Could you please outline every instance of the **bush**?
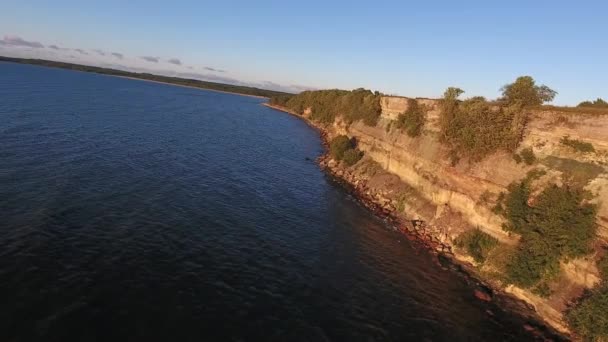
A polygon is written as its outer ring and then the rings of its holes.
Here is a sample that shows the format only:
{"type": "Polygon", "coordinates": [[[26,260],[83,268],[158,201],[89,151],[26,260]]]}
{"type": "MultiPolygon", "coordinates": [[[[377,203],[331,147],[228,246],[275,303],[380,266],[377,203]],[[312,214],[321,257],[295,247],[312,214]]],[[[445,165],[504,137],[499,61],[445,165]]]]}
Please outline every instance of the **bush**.
{"type": "Polygon", "coordinates": [[[519,164],[522,162],[525,162],[525,164],[530,165],[534,164],[536,160],[536,158],[532,149],[533,148],[524,148],[518,155],[517,153],[513,155],[513,159],[519,164]]]}
{"type": "Polygon", "coordinates": [[[348,137],[344,135],[339,135],[332,139],[330,143],[330,153],[334,159],[338,160],[342,160],[345,152],[349,150],[354,148],[352,141],[348,137]]]}
{"type": "Polygon", "coordinates": [[[524,148],[520,153],[523,160],[527,165],[533,165],[536,160],[536,158],[532,149],[533,148],[524,148]]]}
{"type": "Polygon", "coordinates": [[[529,198],[531,193],[530,182],[535,175],[531,174],[524,181],[509,185],[509,193],[501,197],[494,211],[504,215],[507,219],[504,229],[521,235],[521,241],[516,255],[509,265],[507,270],[510,281],[520,286],[528,288],[533,286],[542,280],[559,272],[559,261],[565,257],[578,257],[588,253],[591,242],[595,236],[596,230],[596,206],[584,202],[584,192],[579,189],[570,188],[566,186],[551,185],[543,190],[534,201],[533,205],[529,204],[529,198]]]}
{"type": "Polygon", "coordinates": [[[514,155],[513,153],[513,159],[517,162],[515,163],[519,164],[523,161],[521,156],[519,154],[515,153],[514,155]]]}
{"type": "Polygon", "coordinates": [[[420,135],[424,126],[426,118],[426,111],[424,107],[419,105],[415,99],[408,99],[408,109],[403,113],[399,115],[396,123],[398,128],[404,130],[411,137],[415,137],[420,135]]]}
{"type": "Polygon", "coordinates": [[[456,238],[455,243],[457,247],[465,249],[469,255],[473,257],[476,262],[483,263],[492,249],[498,245],[498,240],[477,228],[464,232],[456,238]]]}
{"type": "Polygon", "coordinates": [[[503,99],[510,103],[518,102],[525,106],[534,106],[543,104],[545,102],[549,102],[553,100],[557,94],[557,92],[544,85],[538,86],[533,78],[529,76],[519,76],[515,82],[506,85],[501,88],[503,95],[503,99]]]}
{"type": "Polygon", "coordinates": [[[568,312],[566,316],[568,321],[578,334],[588,340],[608,340],[608,255],[605,255],[598,263],[598,267],[603,280],[599,287],[593,290],[585,296],[581,302],[574,308],[568,312]]]}
{"type": "Polygon", "coordinates": [[[604,285],[594,291],[575,308],[569,311],[566,316],[569,323],[574,330],[586,340],[591,341],[604,341],[608,340],[608,286],[604,285]]]}
{"type": "Polygon", "coordinates": [[[525,124],[526,118],[523,108],[519,103],[501,107],[488,102],[482,97],[474,97],[459,103],[454,96],[460,93],[460,89],[451,88],[446,91],[442,104],[442,110],[440,116],[441,138],[443,142],[448,144],[453,153],[458,157],[466,156],[476,161],[500,149],[505,149],[509,151],[514,151],[521,140],[525,124]]]}
{"type": "Polygon", "coordinates": [[[351,166],[360,160],[363,154],[362,152],[355,148],[355,145],[351,139],[344,135],[339,135],[332,139],[330,143],[330,153],[334,159],[340,161],[344,161],[347,165],[351,166]]]}
{"type": "Polygon", "coordinates": [[[595,150],[594,146],[590,143],[584,142],[580,140],[576,139],[572,139],[571,140],[569,136],[565,136],[560,139],[560,143],[566,146],[568,146],[580,152],[586,153],[589,152],[595,152],[595,150]]]}
{"type": "Polygon", "coordinates": [[[350,148],[352,149],[350,149],[346,150],[343,155],[342,160],[349,166],[351,166],[355,164],[361,159],[363,154],[359,150],[350,148]]]}

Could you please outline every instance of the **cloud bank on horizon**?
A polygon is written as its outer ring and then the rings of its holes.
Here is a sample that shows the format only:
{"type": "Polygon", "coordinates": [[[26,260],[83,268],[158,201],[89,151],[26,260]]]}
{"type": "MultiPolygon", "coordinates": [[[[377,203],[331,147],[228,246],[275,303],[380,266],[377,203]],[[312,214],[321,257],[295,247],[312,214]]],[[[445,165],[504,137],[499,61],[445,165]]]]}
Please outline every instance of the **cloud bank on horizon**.
{"type": "Polygon", "coordinates": [[[298,92],[315,89],[310,87],[295,85],[285,85],[270,81],[257,82],[241,80],[234,77],[224,76],[229,71],[208,66],[197,67],[192,65],[184,65],[181,59],[174,57],[164,59],[156,56],[130,56],[117,52],[106,52],[100,49],[68,48],[55,44],[45,45],[40,42],[27,40],[17,35],[5,35],[0,41],[0,55],[7,55],[11,57],[26,58],[38,58],[112,68],[133,72],[154,73],[161,75],[196,79],[206,81],[232,84],[289,92],[298,92]],[[77,54],[69,54],[70,51],[77,52],[77,54]],[[196,72],[196,69],[207,72],[196,72]],[[95,53],[90,54],[87,50],[95,53]],[[117,60],[121,63],[116,64],[117,60]],[[149,66],[158,66],[153,68],[149,66]]]}
{"type": "Polygon", "coordinates": [[[40,48],[44,48],[44,45],[39,42],[25,40],[18,36],[12,35],[5,35],[2,41],[2,45],[12,46],[19,47],[40,48]]]}
{"type": "Polygon", "coordinates": [[[180,65],[182,64],[180,60],[176,58],[172,58],[167,61],[170,63],[176,65],[180,65]]]}

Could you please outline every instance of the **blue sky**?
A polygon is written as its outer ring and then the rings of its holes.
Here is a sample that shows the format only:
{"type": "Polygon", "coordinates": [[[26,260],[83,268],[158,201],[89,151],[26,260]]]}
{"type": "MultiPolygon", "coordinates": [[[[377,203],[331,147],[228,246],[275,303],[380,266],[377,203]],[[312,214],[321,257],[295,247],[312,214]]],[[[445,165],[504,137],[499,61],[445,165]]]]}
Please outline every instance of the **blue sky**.
{"type": "Polygon", "coordinates": [[[311,88],[351,88],[363,87],[406,96],[437,97],[449,86],[462,87],[468,96],[480,95],[492,98],[499,96],[499,87],[521,75],[529,75],[560,92],[554,103],[572,105],[584,100],[608,96],[608,2],[596,1],[448,1],[226,1],[61,1],[4,0],[0,6],[0,37],[5,37],[0,46],[0,54],[52,58],[84,63],[126,67],[135,70],[153,70],[157,72],[292,90],[311,88]],[[157,63],[144,60],[142,56],[159,58],[157,63]],[[179,59],[180,65],[169,63],[168,59],[179,59]],[[42,43],[44,48],[34,47],[29,43],[42,43]],[[112,57],[111,52],[120,53],[124,58],[112,57]],[[51,44],[64,50],[50,49],[51,44]]]}

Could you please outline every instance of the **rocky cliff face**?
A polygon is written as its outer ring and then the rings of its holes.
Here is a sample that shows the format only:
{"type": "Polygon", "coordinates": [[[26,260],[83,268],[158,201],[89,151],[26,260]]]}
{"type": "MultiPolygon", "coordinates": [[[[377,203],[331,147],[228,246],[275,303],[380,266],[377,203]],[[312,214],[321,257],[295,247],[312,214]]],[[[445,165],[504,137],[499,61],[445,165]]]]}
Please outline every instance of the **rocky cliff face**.
{"type": "MultiPolygon", "coordinates": [[[[327,131],[329,135],[346,134],[357,139],[358,147],[367,155],[360,163],[347,170],[352,182],[364,182],[366,191],[405,219],[424,221],[437,241],[450,246],[455,237],[465,231],[476,227],[499,240],[506,246],[516,246],[519,238],[502,230],[504,219],[491,211],[498,196],[510,183],[522,180],[531,169],[542,169],[547,173],[537,181],[537,185],[575,181],[593,194],[598,207],[598,246],[608,242],[608,116],[555,111],[531,111],[520,149],[531,147],[538,161],[532,166],[516,162],[511,153],[498,152],[479,162],[471,163],[463,161],[451,166],[449,152],[439,141],[439,104],[438,100],[418,99],[428,110],[424,132],[420,137],[412,138],[394,128],[394,120],[407,109],[409,99],[401,97],[382,97],[382,114],[378,124],[372,128],[359,121],[349,125],[338,119],[327,131]],[[565,136],[593,144],[596,151],[592,153],[582,153],[559,142],[565,136]],[[377,163],[381,169],[370,172],[369,161],[377,163]]],[[[584,288],[590,288],[600,282],[594,256],[586,257],[563,263],[558,289],[548,298],[542,298],[526,290],[511,286],[504,290],[531,304],[546,321],[563,332],[569,331],[562,317],[569,302],[581,294],[584,288]]],[[[455,251],[457,259],[472,262],[471,258],[461,252],[455,251]]],[[[479,273],[492,273],[486,269],[479,273]]]]}

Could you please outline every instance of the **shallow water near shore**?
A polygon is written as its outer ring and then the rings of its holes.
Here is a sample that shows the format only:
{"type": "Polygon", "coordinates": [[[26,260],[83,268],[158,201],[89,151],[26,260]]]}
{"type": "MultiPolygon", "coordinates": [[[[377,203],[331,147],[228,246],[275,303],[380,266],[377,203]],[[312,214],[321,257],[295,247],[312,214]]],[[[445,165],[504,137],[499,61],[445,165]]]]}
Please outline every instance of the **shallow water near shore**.
{"type": "Polygon", "coordinates": [[[0,62],[0,251],[0,341],[180,340],[350,341],[445,340],[455,341],[480,340],[533,340],[533,335],[524,329],[524,319],[474,297],[474,289],[464,278],[440,265],[435,256],[394,230],[363,207],[338,184],[320,170],[313,160],[324,152],[318,132],[296,118],[261,106],[261,99],[85,73],[0,62]]]}

